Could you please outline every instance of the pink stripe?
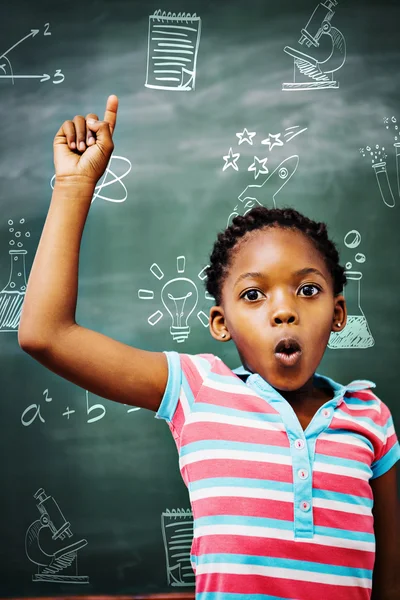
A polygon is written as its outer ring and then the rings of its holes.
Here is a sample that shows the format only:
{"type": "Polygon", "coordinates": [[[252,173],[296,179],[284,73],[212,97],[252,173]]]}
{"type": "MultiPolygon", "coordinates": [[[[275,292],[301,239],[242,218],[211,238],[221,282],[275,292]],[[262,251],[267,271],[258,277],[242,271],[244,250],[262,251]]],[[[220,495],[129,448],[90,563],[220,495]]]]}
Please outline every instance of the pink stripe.
{"type": "Polygon", "coordinates": [[[329,456],[354,460],[357,460],[365,464],[370,465],[372,464],[374,457],[371,449],[365,442],[365,446],[361,447],[346,443],[345,441],[341,442],[335,442],[324,439],[317,439],[315,452],[318,454],[323,454],[329,456]]]}
{"type": "Polygon", "coordinates": [[[268,445],[289,448],[290,444],[286,432],[282,431],[274,431],[257,429],[243,426],[232,425],[209,421],[205,422],[197,422],[186,424],[185,439],[189,443],[207,440],[226,440],[238,442],[251,443],[263,445],[264,448],[267,442],[268,445]]]}
{"type": "Polygon", "coordinates": [[[265,414],[278,414],[276,410],[264,400],[262,398],[245,394],[239,394],[233,395],[231,391],[217,390],[210,388],[204,387],[201,397],[201,401],[212,405],[228,407],[237,410],[265,414]]]}
{"type": "Polygon", "coordinates": [[[371,499],[373,498],[372,490],[368,482],[356,478],[317,471],[314,471],[313,476],[313,484],[314,488],[359,496],[371,499]]]}
{"type": "Polygon", "coordinates": [[[373,522],[373,516],[362,515],[354,513],[349,513],[327,509],[326,508],[314,507],[313,517],[314,515],[314,525],[317,526],[331,527],[345,530],[369,533],[374,533],[373,522]]]}
{"type": "Polygon", "coordinates": [[[212,498],[206,498],[192,501],[194,511],[197,518],[215,515],[242,515],[249,518],[254,517],[277,519],[293,522],[294,515],[293,502],[284,502],[276,500],[269,500],[253,498],[229,497],[214,497],[212,498]]]}
{"type": "Polygon", "coordinates": [[[213,460],[198,461],[190,465],[190,478],[192,482],[211,477],[235,477],[244,478],[244,477],[286,482],[287,483],[293,483],[293,474],[292,467],[288,465],[275,465],[271,463],[268,464],[260,462],[220,459],[213,460]]]}

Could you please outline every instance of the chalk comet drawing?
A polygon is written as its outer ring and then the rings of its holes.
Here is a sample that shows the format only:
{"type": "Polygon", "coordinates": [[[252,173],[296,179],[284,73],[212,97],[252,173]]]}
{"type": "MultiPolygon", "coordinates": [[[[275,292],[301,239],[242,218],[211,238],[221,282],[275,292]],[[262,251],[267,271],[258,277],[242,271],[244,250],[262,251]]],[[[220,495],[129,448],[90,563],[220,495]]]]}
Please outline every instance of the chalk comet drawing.
{"type": "MultiPolygon", "coordinates": [[[[189,321],[194,313],[198,303],[199,293],[197,285],[192,279],[181,276],[185,273],[186,265],[186,257],[181,255],[177,257],[177,272],[180,276],[168,280],[163,286],[160,293],[160,299],[164,307],[165,311],[158,310],[150,315],[147,320],[150,325],[154,326],[163,318],[164,314],[168,314],[171,320],[170,333],[174,341],[181,343],[187,339],[191,331],[189,321]]],[[[160,282],[164,280],[165,274],[157,263],[153,263],[150,268],[152,275],[160,282]]],[[[155,290],[141,289],[138,292],[139,299],[149,301],[155,298],[155,290]]],[[[208,327],[209,323],[209,317],[201,310],[197,312],[197,318],[204,327],[208,327]]],[[[205,271],[205,266],[198,275],[198,279],[202,281],[206,278],[205,271]]],[[[204,298],[212,300],[212,298],[206,293],[204,298]]]]}
{"type": "Polygon", "coordinates": [[[191,563],[191,549],[193,538],[193,515],[191,509],[168,509],[161,514],[161,525],[166,559],[167,575],[168,584],[175,587],[188,586],[195,586],[195,581],[193,567],[191,563]]]}
{"type": "Polygon", "coordinates": [[[245,216],[254,206],[259,205],[267,206],[271,204],[270,200],[272,199],[273,208],[277,208],[276,199],[279,193],[294,175],[298,167],[299,159],[299,155],[292,155],[284,160],[277,166],[273,172],[268,175],[261,184],[250,184],[239,194],[238,198],[241,203],[240,205],[236,205],[233,211],[228,218],[227,227],[231,224],[233,218],[239,215],[245,216]]]}
{"type": "Polygon", "coordinates": [[[149,18],[147,66],[147,72],[145,86],[149,88],[174,91],[190,91],[195,89],[197,60],[201,31],[201,19],[196,14],[182,13],[174,13],[157,10],[149,18]]]}
{"type": "MultiPolygon", "coordinates": [[[[112,155],[105,171],[105,172],[95,188],[92,200],[92,204],[97,199],[101,199],[108,202],[117,203],[125,202],[128,195],[127,189],[122,180],[129,174],[132,168],[131,161],[125,157],[121,156],[112,155]],[[111,186],[115,187],[119,183],[121,190],[121,196],[117,198],[110,195],[103,195],[103,190],[111,186]],[[122,173],[119,176],[115,171],[124,169],[122,173]]],[[[51,180],[50,184],[52,189],[54,189],[55,181],[55,174],[51,180]]]]}
{"type": "Polygon", "coordinates": [[[333,88],[339,88],[339,84],[332,76],[343,67],[346,61],[347,52],[345,39],[340,30],[332,26],[331,22],[335,13],[334,9],[338,4],[338,0],[324,0],[317,5],[308,22],[301,32],[299,44],[309,47],[319,48],[321,37],[329,37],[331,47],[330,52],[326,59],[321,62],[311,55],[289,46],[284,47],[284,51],[294,59],[293,82],[283,83],[282,91],[295,91],[318,90],[333,88]]]}
{"type": "MultiPolygon", "coordinates": [[[[363,276],[362,271],[354,270],[352,262],[347,262],[345,266],[345,272],[347,279],[347,284],[343,292],[346,300],[348,314],[346,326],[340,332],[332,332],[329,339],[328,346],[331,349],[364,349],[372,347],[375,343],[366,317],[361,306],[361,280],[363,276]]],[[[357,230],[351,230],[346,235],[344,239],[344,243],[347,248],[352,249],[358,248],[361,243],[361,233],[357,230]]],[[[366,256],[362,253],[358,252],[355,256],[356,263],[362,264],[366,262],[366,256]]]]}
{"type": "MultiPolygon", "coordinates": [[[[41,83],[50,80],[51,76],[47,73],[37,74],[15,74],[10,60],[8,56],[14,49],[23,43],[35,37],[40,33],[40,29],[31,29],[30,33],[26,35],[15,43],[9,48],[7,50],[0,54],[0,80],[9,80],[13,84],[15,84],[15,80],[26,79],[33,79],[40,80],[41,83]]],[[[57,69],[53,77],[53,84],[59,84],[64,81],[65,77],[61,70],[57,69]]],[[[47,23],[44,26],[43,36],[51,36],[50,25],[51,24],[47,23]]]]}
{"type": "Polygon", "coordinates": [[[40,487],[34,495],[40,518],[32,522],[26,531],[25,540],[25,550],[27,558],[36,565],[37,573],[32,576],[32,582],[38,582],[80,584],[89,584],[89,577],[78,574],[78,552],[88,544],[86,539],[74,539],[70,524],[66,519],[54,497],[47,495],[44,489],[40,487]]]}

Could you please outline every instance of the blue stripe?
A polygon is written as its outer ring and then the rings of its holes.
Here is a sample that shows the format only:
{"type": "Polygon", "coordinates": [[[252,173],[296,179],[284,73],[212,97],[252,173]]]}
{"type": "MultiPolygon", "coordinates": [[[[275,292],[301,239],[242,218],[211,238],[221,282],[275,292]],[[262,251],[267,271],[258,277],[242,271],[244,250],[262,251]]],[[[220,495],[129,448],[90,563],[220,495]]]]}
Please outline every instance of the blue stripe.
{"type": "Polygon", "coordinates": [[[335,465],[357,469],[366,473],[370,473],[370,467],[366,464],[356,460],[350,459],[340,458],[336,456],[331,456],[323,454],[317,453],[315,455],[315,460],[325,464],[330,464],[335,465]]]}
{"type": "Polygon", "coordinates": [[[157,413],[155,414],[155,418],[164,419],[169,422],[171,421],[176,409],[179,399],[182,373],[179,354],[176,352],[165,352],[168,365],[168,376],[167,385],[157,413]]]}
{"type": "Polygon", "coordinates": [[[180,454],[181,456],[185,456],[193,452],[204,450],[234,450],[242,452],[259,452],[267,454],[290,456],[291,454],[290,448],[288,448],[277,446],[270,446],[263,444],[252,444],[244,442],[235,442],[228,440],[205,440],[186,444],[181,447],[180,454]]]}
{"type": "Polygon", "coordinates": [[[340,576],[364,578],[367,579],[372,579],[372,570],[334,565],[328,563],[324,563],[291,559],[252,555],[238,554],[203,554],[197,557],[197,564],[223,563],[234,564],[241,564],[299,570],[311,573],[321,573],[340,576]]]}
{"type": "Polygon", "coordinates": [[[365,423],[365,424],[370,426],[375,430],[382,434],[382,427],[376,424],[371,418],[363,416],[358,416],[350,415],[346,412],[341,410],[342,409],[338,409],[338,414],[336,415],[340,418],[341,414],[347,417],[351,417],[358,422],[365,423]]]}
{"type": "Polygon", "coordinates": [[[397,463],[400,459],[400,448],[399,443],[397,440],[396,442],[389,452],[386,453],[381,459],[376,462],[372,464],[371,468],[373,472],[371,479],[374,479],[384,474],[397,463]]]}
{"type": "Polygon", "coordinates": [[[194,408],[194,412],[201,412],[212,413],[249,419],[256,421],[274,422],[281,423],[282,421],[280,414],[276,412],[272,413],[260,413],[224,407],[212,404],[197,402],[194,408]]]}
{"type": "Polygon", "coordinates": [[[196,595],[196,600],[288,600],[288,597],[281,597],[273,596],[265,594],[250,594],[222,592],[197,592],[196,595]]]}
{"type": "Polygon", "coordinates": [[[223,477],[218,478],[209,478],[203,479],[193,482],[189,482],[189,491],[192,492],[203,489],[207,489],[215,487],[233,487],[256,488],[274,490],[286,492],[293,492],[293,484],[270,480],[253,479],[247,478],[223,477]]]}
{"type": "Polygon", "coordinates": [[[325,499],[333,501],[344,502],[351,504],[364,506],[372,508],[373,506],[373,500],[369,498],[353,495],[325,490],[317,489],[313,489],[313,497],[318,498],[325,499]]]}

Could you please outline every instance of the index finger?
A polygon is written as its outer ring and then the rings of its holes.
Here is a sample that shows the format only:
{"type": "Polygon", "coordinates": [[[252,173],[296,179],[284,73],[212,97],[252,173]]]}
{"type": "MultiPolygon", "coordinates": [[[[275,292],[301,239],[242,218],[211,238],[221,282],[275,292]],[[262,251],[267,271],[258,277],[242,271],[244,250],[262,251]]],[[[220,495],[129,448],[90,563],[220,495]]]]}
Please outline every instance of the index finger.
{"type": "Polygon", "coordinates": [[[104,121],[108,123],[110,127],[112,135],[115,128],[117,116],[118,106],[118,97],[115,95],[110,95],[107,100],[107,102],[104,117],[104,121]]]}

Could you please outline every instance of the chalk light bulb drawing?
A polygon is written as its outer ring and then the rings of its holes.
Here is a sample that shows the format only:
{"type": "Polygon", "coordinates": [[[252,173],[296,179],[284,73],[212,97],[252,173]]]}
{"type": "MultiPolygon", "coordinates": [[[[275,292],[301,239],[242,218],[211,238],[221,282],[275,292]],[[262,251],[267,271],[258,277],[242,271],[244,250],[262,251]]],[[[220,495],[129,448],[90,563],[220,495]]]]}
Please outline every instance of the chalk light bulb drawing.
{"type": "MultiPolygon", "coordinates": [[[[190,278],[179,276],[166,282],[161,291],[161,301],[171,319],[170,333],[174,341],[181,343],[187,339],[190,333],[191,329],[188,322],[196,308],[198,303],[199,295],[197,286],[190,278]]],[[[153,263],[150,268],[151,274],[160,281],[164,280],[165,275],[157,263],[153,263]]],[[[146,300],[153,300],[155,296],[155,291],[141,288],[138,292],[139,299],[146,300]]],[[[158,310],[148,317],[147,321],[152,326],[156,325],[164,315],[163,311],[158,310]]],[[[185,273],[186,261],[185,256],[177,256],[177,274],[182,275],[185,273]]],[[[204,311],[200,310],[196,316],[204,327],[208,327],[209,323],[209,317],[204,311]]],[[[198,278],[203,282],[205,278],[206,266],[198,274],[198,278]]],[[[214,300],[206,291],[205,298],[208,300],[214,300]]]]}
{"type": "Polygon", "coordinates": [[[196,307],[198,302],[198,291],[196,286],[189,278],[178,277],[166,283],[161,292],[161,299],[164,306],[168,312],[172,320],[172,324],[170,328],[170,332],[174,340],[178,342],[182,342],[186,340],[190,332],[190,327],[188,324],[188,320],[196,307]]]}

